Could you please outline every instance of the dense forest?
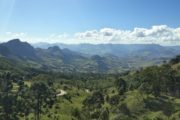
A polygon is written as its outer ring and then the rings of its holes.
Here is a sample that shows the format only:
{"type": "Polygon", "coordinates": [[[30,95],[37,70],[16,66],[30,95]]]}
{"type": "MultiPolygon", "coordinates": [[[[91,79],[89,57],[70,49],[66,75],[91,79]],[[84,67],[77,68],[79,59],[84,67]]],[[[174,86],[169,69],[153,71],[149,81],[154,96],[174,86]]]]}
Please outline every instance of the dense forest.
{"type": "Polygon", "coordinates": [[[116,74],[90,73],[80,73],[76,72],[72,73],[55,72],[51,71],[41,70],[24,67],[20,67],[13,64],[11,60],[1,57],[0,62],[0,119],[3,120],[179,120],[180,118],[180,56],[177,57],[161,65],[148,67],[116,74]]]}

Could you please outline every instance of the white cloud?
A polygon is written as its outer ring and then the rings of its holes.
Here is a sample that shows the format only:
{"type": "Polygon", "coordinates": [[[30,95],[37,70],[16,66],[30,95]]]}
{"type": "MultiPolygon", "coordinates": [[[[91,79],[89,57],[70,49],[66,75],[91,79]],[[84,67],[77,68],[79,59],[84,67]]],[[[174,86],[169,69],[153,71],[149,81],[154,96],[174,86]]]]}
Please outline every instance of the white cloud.
{"type": "Polygon", "coordinates": [[[126,43],[127,44],[152,44],[150,43],[165,45],[180,45],[180,28],[173,28],[169,27],[166,25],[161,25],[157,26],[153,26],[149,29],[145,28],[133,28],[135,29],[131,31],[127,30],[123,30],[110,28],[104,28],[98,31],[96,30],[83,32],[76,35],[75,34],[75,39],[83,39],[87,41],[89,43],[107,43],[122,44],[126,43]],[[94,32],[95,31],[97,32],[94,32]]]}
{"type": "Polygon", "coordinates": [[[18,33],[6,32],[6,35],[10,37],[24,37],[28,34],[26,33],[22,33],[24,32],[18,33]]]}
{"type": "Polygon", "coordinates": [[[15,38],[19,38],[25,41],[36,43],[34,42],[43,42],[56,43],[54,42],[66,43],[70,44],[71,43],[77,44],[78,43],[88,43],[97,44],[104,43],[123,44],[152,44],[150,43],[165,45],[180,45],[180,28],[173,28],[169,27],[166,25],[156,25],[158,26],[153,26],[150,28],[135,28],[132,30],[125,30],[109,28],[105,28],[98,30],[91,30],[83,32],[74,33],[74,35],[70,35],[65,33],[61,34],[54,33],[46,36],[44,37],[36,37],[31,36],[26,33],[14,33],[8,32],[2,37],[1,35],[0,39],[2,42],[3,38],[5,40],[9,40],[15,38]]]}

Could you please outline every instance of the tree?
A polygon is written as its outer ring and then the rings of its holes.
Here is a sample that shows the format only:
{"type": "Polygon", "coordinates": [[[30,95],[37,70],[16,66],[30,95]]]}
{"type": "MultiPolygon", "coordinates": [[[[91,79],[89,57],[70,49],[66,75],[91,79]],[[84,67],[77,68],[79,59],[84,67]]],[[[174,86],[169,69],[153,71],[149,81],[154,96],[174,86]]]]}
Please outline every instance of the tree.
{"type": "Polygon", "coordinates": [[[56,96],[55,91],[49,86],[45,83],[41,81],[39,82],[34,82],[31,87],[30,89],[31,91],[31,98],[33,103],[33,107],[35,114],[35,120],[40,120],[40,115],[41,115],[43,111],[42,107],[52,107],[54,103],[56,96]]]}
{"type": "Polygon", "coordinates": [[[81,113],[78,108],[74,108],[73,110],[72,108],[72,116],[73,116],[79,120],[81,119],[81,113]]]}
{"type": "Polygon", "coordinates": [[[119,94],[119,95],[123,95],[125,93],[126,89],[126,85],[127,87],[126,82],[123,78],[119,78],[121,79],[117,79],[115,82],[115,84],[118,90],[119,94]]]}
{"type": "Polygon", "coordinates": [[[32,109],[31,107],[32,103],[30,98],[31,98],[30,94],[30,90],[28,86],[27,85],[23,85],[25,84],[21,81],[20,83],[20,81],[18,82],[19,88],[17,93],[17,97],[16,108],[18,112],[19,110],[20,115],[24,117],[26,119],[24,120],[28,120],[28,116],[30,113],[32,109]]]}
{"type": "Polygon", "coordinates": [[[139,90],[148,94],[152,94],[157,97],[160,96],[161,93],[163,93],[174,96],[178,96],[179,92],[179,82],[180,84],[179,78],[177,75],[177,71],[173,69],[171,65],[169,64],[165,64],[161,66],[154,66],[148,67],[142,70],[141,71],[134,74],[129,78],[131,78],[130,82],[131,88],[136,89],[138,88],[139,90]]]}
{"type": "Polygon", "coordinates": [[[176,64],[180,62],[180,55],[179,55],[174,58],[170,60],[170,64],[176,64]]]}
{"type": "Polygon", "coordinates": [[[102,91],[98,91],[100,90],[93,92],[93,94],[89,96],[83,101],[83,106],[84,104],[82,111],[82,115],[83,119],[91,120],[92,119],[98,119],[101,113],[101,109],[103,104],[104,104],[104,94],[103,96],[102,91]]]}
{"type": "Polygon", "coordinates": [[[109,112],[108,108],[105,108],[104,110],[103,108],[101,112],[98,120],[109,120],[109,112]]]}
{"type": "Polygon", "coordinates": [[[2,112],[1,116],[0,114],[0,119],[5,120],[16,120],[17,118],[17,111],[15,111],[15,107],[14,107],[16,102],[16,98],[15,94],[13,94],[12,90],[13,86],[12,84],[13,78],[12,74],[9,72],[4,72],[6,73],[2,73],[0,76],[0,106],[1,106],[0,108],[2,112]]]}
{"type": "Polygon", "coordinates": [[[175,95],[179,88],[178,84],[180,83],[178,76],[176,75],[177,71],[175,71],[168,63],[167,65],[163,65],[161,68],[161,78],[163,81],[163,87],[162,85],[163,92],[167,93],[165,94],[171,94],[169,95],[175,96],[175,95]]]}
{"type": "Polygon", "coordinates": [[[104,104],[104,97],[101,91],[97,91],[95,92],[90,96],[86,98],[83,102],[83,103],[86,107],[94,109],[92,108],[101,108],[102,104],[104,104]]]}
{"type": "Polygon", "coordinates": [[[111,97],[110,97],[108,102],[109,102],[110,105],[118,105],[119,103],[119,95],[115,95],[111,97]]]}
{"type": "Polygon", "coordinates": [[[0,91],[3,93],[7,93],[11,92],[11,91],[13,87],[12,83],[13,79],[12,78],[12,74],[9,72],[4,72],[6,73],[2,73],[0,76],[0,91]]]}
{"type": "MultiPolygon", "coordinates": [[[[160,77],[161,77],[160,72],[161,71],[159,67],[155,66],[150,66],[152,67],[149,67],[145,69],[144,69],[140,72],[135,74],[139,74],[137,75],[138,77],[139,78],[135,80],[138,80],[138,84],[137,88],[142,92],[144,92],[148,94],[152,93],[153,94],[156,96],[159,96],[161,91],[161,85],[162,81],[160,77]]],[[[134,79],[133,81],[135,81],[134,79]]]]}
{"type": "Polygon", "coordinates": [[[16,113],[14,108],[15,102],[15,96],[12,95],[14,94],[5,94],[1,96],[1,102],[0,106],[2,107],[2,113],[0,117],[0,119],[5,120],[16,120],[17,118],[17,111],[16,113]]]}

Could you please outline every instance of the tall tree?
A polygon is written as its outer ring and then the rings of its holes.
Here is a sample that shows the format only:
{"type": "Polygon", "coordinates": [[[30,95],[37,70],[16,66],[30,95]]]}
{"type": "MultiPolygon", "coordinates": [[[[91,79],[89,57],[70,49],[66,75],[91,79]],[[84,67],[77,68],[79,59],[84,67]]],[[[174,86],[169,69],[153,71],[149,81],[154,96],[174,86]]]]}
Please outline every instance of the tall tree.
{"type": "Polygon", "coordinates": [[[83,103],[84,105],[85,106],[91,109],[97,108],[101,108],[104,103],[104,97],[101,91],[95,91],[92,95],[86,98],[83,103]]]}
{"type": "Polygon", "coordinates": [[[35,120],[40,120],[40,115],[42,114],[43,110],[42,106],[43,107],[52,107],[52,106],[54,103],[56,96],[55,91],[45,83],[41,81],[39,82],[34,82],[31,87],[30,90],[31,88],[31,98],[33,102],[34,106],[33,104],[33,108],[35,113],[35,120]]]}
{"type": "Polygon", "coordinates": [[[119,78],[121,79],[117,79],[115,82],[115,84],[118,90],[119,94],[119,95],[123,95],[126,90],[126,85],[127,87],[126,82],[123,78],[119,78]]]}
{"type": "Polygon", "coordinates": [[[4,72],[6,73],[1,73],[0,76],[0,103],[2,114],[0,115],[0,119],[5,120],[16,120],[17,118],[17,110],[16,112],[14,108],[16,101],[16,97],[14,93],[12,92],[13,86],[12,84],[13,78],[12,74],[9,72],[4,72]]]}

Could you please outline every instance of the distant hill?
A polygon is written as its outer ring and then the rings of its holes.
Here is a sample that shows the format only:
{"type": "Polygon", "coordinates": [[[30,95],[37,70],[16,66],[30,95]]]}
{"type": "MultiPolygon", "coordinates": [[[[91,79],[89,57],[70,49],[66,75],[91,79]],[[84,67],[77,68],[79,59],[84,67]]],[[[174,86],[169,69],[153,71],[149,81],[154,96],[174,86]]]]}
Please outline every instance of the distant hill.
{"type": "Polygon", "coordinates": [[[117,56],[123,58],[125,58],[133,56],[139,56],[151,58],[169,57],[173,57],[180,53],[180,47],[178,46],[174,46],[170,47],[162,46],[155,44],[96,44],[98,45],[90,44],[63,44],[55,43],[57,44],[39,43],[40,44],[36,43],[38,44],[33,44],[34,47],[39,48],[45,48],[56,45],[57,46],[58,46],[61,48],[66,48],[80,53],[92,55],[104,55],[109,54],[117,56]]]}
{"type": "Polygon", "coordinates": [[[51,45],[46,43],[46,47],[36,48],[26,42],[22,42],[18,39],[14,39],[4,43],[0,44],[0,55],[5,59],[9,59],[15,64],[24,68],[30,68],[48,71],[63,72],[83,72],[88,73],[86,72],[95,73],[118,73],[132,69],[138,69],[142,67],[146,67],[147,66],[160,64],[164,61],[166,61],[178,54],[178,47],[174,48],[175,47],[165,47],[158,45],[153,44],[149,45],[137,45],[103,44],[95,45],[87,44],[75,45],[55,44],[51,45]]]}
{"type": "Polygon", "coordinates": [[[34,59],[37,58],[35,50],[31,45],[26,42],[22,42],[18,39],[14,39],[10,41],[9,42],[0,44],[1,53],[5,56],[6,56],[10,57],[15,56],[22,58],[34,59]]]}

